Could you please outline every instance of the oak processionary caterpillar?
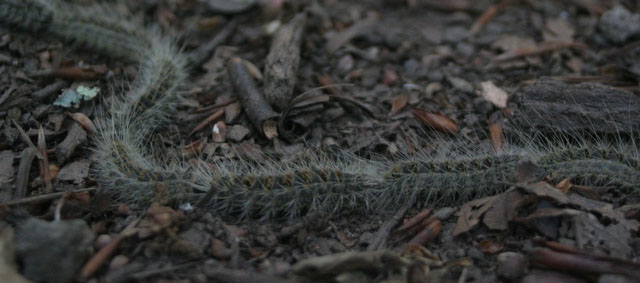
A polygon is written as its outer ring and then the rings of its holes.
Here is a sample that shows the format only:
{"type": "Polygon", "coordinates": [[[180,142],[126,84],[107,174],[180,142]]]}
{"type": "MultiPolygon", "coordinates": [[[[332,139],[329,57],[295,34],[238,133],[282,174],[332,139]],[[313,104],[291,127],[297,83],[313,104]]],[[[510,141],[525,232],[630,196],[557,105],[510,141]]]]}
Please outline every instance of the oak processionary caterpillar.
{"type": "Polygon", "coordinates": [[[94,139],[97,156],[97,173],[101,187],[112,192],[122,201],[144,204],[154,201],[156,188],[160,183],[168,190],[167,199],[175,205],[198,202],[203,203],[216,212],[231,216],[270,219],[282,217],[297,217],[310,212],[329,212],[336,213],[353,210],[359,211],[392,208],[415,199],[418,203],[446,205],[497,193],[516,183],[516,166],[525,160],[537,166],[537,177],[552,176],[569,177],[583,184],[611,185],[636,190],[640,185],[640,155],[634,142],[614,141],[576,142],[549,141],[535,144],[531,143],[499,153],[470,149],[462,153],[439,157],[424,153],[400,160],[369,160],[348,153],[335,158],[322,153],[309,151],[293,162],[285,164],[272,160],[263,162],[237,161],[227,164],[217,163],[212,166],[195,165],[175,159],[168,162],[159,162],[147,148],[151,137],[161,124],[165,124],[174,111],[174,106],[188,78],[187,56],[171,40],[150,29],[141,28],[104,8],[78,8],[54,1],[35,0],[17,1],[0,2],[0,21],[3,25],[32,32],[46,32],[69,42],[139,65],[139,75],[131,85],[128,96],[114,95],[111,109],[96,119],[99,133],[94,139]]]}

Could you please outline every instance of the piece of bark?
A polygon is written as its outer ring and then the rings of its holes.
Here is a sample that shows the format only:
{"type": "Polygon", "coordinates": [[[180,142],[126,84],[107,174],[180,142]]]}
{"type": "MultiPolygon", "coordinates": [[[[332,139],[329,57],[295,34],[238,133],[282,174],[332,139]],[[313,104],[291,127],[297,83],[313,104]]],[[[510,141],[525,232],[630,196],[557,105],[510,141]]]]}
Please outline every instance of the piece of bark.
{"type": "Polygon", "coordinates": [[[69,85],[69,82],[64,80],[60,80],[50,84],[39,90],[35,91],[31,94],[33,98],[41,100],[46,98],[61,90],[69,85]]]}
{"type": "Polygon", "coordinates": [[[574,85],[552,80],[541,80],[510,98],[510,102],[517,104],[518,111],[512,120],[517,127],[527,130],[537,130],[547,133],[556,133],[560,132],[571,133],[585,131],[606,134],[625,134],[638,133],[640,129],[640,117],[635,113],[640,107],[640,99],[632,93],[597,83],[585,83],[574,85]]]}
{"type": "Polygon", "coordinates": [[[385,248],[387,239],[389,235],[395,226],[402,221],[402,218],[408,210],[410,208],[413,206],[414,198],[409,203],[403,206],[399,209],[394,214],[391,219],[387,220],[379,229],[374,238],[369,245],[366,250],[371,251],[380,250],[385,248]]]}
{"type": "Polygon", "coordinates": [[[13,199],[19,199],[24,198],[27,194],[26,188],[29,183],[29,175],[32,163],[36,155],[35,149],[28,147],[22,151],[16,179],[16,188],[14,192],[13,199]]]}
{"type": "Polygon", "coordinates": [[[38,131],[37,149],[39,153],[39,161],[40,177],[42,181],[43,189],[45,193],[51,193],[53,189],[51,181],[52,181],[51,171],[49,165],[48,155],[47,153],[48,149],[46,143],[46,139],[44,133],[43,127],[41,125],[38,131]]]}
{"type": "Polygon", "coordinates": [[[229,65],[229,74],[236,94],[244,110],[257,130],[268,138],[271,139],[276,137],[271,134],[267,135],[270,129],[277,126],[277,122],[279,114],[275,112],[267,102],[262,94],[240,58],[235,57],[230,60],[229,65]]]}
{"type": "Polygon", "coordinates": [[[74,122],[69,128],[66,138],[56,147],[56,153],[57,161],[62,164],[66,160],[72,155],[77,147],[87,141],[87,134],[80,124],[74,122]]]}
{"type": "Polygon", "coordinates": [[[293,91],[297,78],[297,71],[300,60],[300,47],[304,33],[306,18],[306,12],[301,12],[286,24],[280,27],[274,36],[269,54],[267,55],[264,73],[265,81],[264,91],[266,100],[276,109],[282,111],[287,107],[293,95],[293,91]]]}

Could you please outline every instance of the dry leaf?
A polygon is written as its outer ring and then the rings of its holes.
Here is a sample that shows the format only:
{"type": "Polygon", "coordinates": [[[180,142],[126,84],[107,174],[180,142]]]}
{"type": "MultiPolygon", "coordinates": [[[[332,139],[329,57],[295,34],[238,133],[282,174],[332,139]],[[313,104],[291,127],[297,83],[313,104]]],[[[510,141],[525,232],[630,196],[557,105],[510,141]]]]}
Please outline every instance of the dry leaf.
{"type": "Polygon", "coordinates": [[[499,153],[503,151],[504,143],[504,137],[501,125],[498,123],[494,123],[489,126],[490,135],[490,141],[494,152],[499,153]]]}
{"type": "Polygon", "coordinates": [[[457,213],[458,219],[452,233],[453,237],[471,230],[477,226],[480,222],[484,223],[489,229],[500,230],[507,230],[509,221],[517,217],[521,205],[526,202],[527,196],[517,190],[511,189],[501,194],[474,200],[464,204],[457,213]]]}
{"type": "Polygon", "coordinates": [[[572,185],[569,178],[565,178],[555,186],[557,188],[564,193],[567,193],[572,186],[572,185]]]}
{"type": "Polygon", "coordinates": [[[498,242],[490,240],[483,240],[479,245],[480,250],[485,254],[496,254],[504,250],[504,242],[498,242]]]}
{"type": "Polygon", "coordinates": [[[569,42],[573,41],[573,37],[575,33],[574,29],[571,25],[565,18],[561,17],[556,18],[547,20],[545,24],[546,29],[543,33],[543,37],[545,41],[558,41],[569,42]]]}
{"type": "Polygon", "coordinates": [[[442,227],[441,222],[437,219],[433,221],[419,233],[414,237],[411,239],[409,243],[418,244],[423,245],[423,246],[427,244],[436,238],[440,233],[442,229],[442,227]]]}
{"type": "Polygon", "coordinates": [[[488,101],[500,108],[504,108],[507,106],[508,94],[503,90],[498,87],[491,81],[486,81],[481,83],[481,95],[488,101]]]}
{"type": "Polygon", "coordinates": [[[97,130],[92,120],[83,113],[79,112],[75,113],[67,113],[67,115],[71,117],[74,121],[78,122],[85,130],[93,134],[97,134],[97,130]]]}
{"type": "Polygon", "coordinates": [[[256,80],[261,81],[263,80],[263,76],[260,70],[251,62],[246,60],[242,60],[242,62],[247,70],[256,80]]]}
{"type": "Polygon", "coordinates": [[[430,127],[436,130],[447,133],[454,134],[458,132],[459,130],[457,123],[450,118],[439,114],[434,114],[422,109],[412,109],[411,111],[414,116],[417,120],[430,127]]]}
{"type": "Polygon", "coordinates": [[[408,96],[405,94],[401,94],[400,96],[396,97],[393,101],[390,115],[393,116],[399,113],[407,104],[408,100],[408,96]]]}
{"type": "Polygon", "coordinates": [[[529,37],[521,37],[513,35],[505,35],[500,37],[491,44],[491,48],[503,51],[508,51],[517,49],[530,46],[534,46],[536,44],[534,39],[529,37]]]}
{"type": "Polygon", "coordinates": [[[103,76],[107,73],[108,69],[105,65],[95,65],[93,66],[85,66],[77,67],[79,66],[69,67],[64,67],[56,69],[51,70],[51,75],[54,77],[73,80],[92,80],[97,79],[103,76]]]}

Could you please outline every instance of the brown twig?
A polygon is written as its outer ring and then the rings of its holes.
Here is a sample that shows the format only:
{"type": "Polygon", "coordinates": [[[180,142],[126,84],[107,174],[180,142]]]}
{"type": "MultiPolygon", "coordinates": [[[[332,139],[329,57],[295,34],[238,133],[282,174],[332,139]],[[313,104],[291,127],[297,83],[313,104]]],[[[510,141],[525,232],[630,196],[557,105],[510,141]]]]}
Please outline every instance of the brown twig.
{"type": "Polygon", "coordinates": [[[83,128],[79,123],[74,122],[70,125],[69,129],[65,138],[61,143],[57,145],[55,150],[57,161],[63,163],[72,156],[78,146],[87,142],[88,138],[87,132],[83,128]]]}
{"type": "Polygon", "coordinates": [[[10,96],[16,88],[15,85],[11,85],[0,97],[0,105],[2,105],[10,96]]]}
{"type": "Polygon", "coordinates": [[[61,90],[69,85],[69,82],[64,80],[60,80],[50,84],[39,90],[35,91],[31,94],[32,97],[36,99],[44,99],[57,92],[61,90]]]}
{"type": "Polygon", "coordinates": [[[197,113],[201,113],[206,112],[213,110],[217,108],[224,107],[236,102],[238,100],[235,98],[230,98],[228,99],[224,99],[226,100],[211,105],[205,106],[196,110],[197,113]]]}
{"type": "Polygon", "coordinates": [[[204,120],[195,127],[188,135],[189,136],[200,130],[209,124],[218,119],[225,113],[224,109],[220,109],[210,115],[204,120]]]}
{"type": "Polygon", "coordinates": [[[84,265],[82,269],[79,277],[79,281],[85,281],[95,273],[110,257],[116,250],[122,241],[128,237],[134,235],[136,232],[135,226],[137,225],[141,218],[137,218],[137,219],[131,222],[120,234],[116,236],[108,243],[103,247],[84,265]]]}
{"type": "Polygon", "coordinates": [[[13,123],[20,133],[23,140],[24,141],[26,142],[28,146],[34,150],[36,155],[39,159],[42,159],[43,158],[41,153],[38,150],[38,149],[33,143],[26,132],[22,129],[22,127],[18,125],[18,123],[14,120],[12,120],[13,123]]]}
{"type": "Polygon", "coordinates": [[[407,233],[405,232],[419,224],[431,214],[431,209],[424,209],[424,210],[405,222],[402,226],[397,229],[394,233],[399,234],[405,233],[407,233]]]}
{"type": "Polygon", "coordinates": [[[340,95],[330,95],[330,98],[342,102],[347,102],[358,107],[371,117],[375,119],[379,119],[374,112],[374,111],[367,106],[361,102],[355,99],[348,97],[340,95]]]}
{"type": "Polygon", "coordinates": [[[32,163],[37,153],[30,147],[23,149],[21,154],[16,181],[16,188],[13,195],[13,199],[19,199],[25,197],[27,193],[27,187],[29,180],[29,175],[32,163]]]}
{"type": "Polygon", "coordinates": [[[217,33],[215,37],[208,42],[200,46],[192,52],[189,61],[189,65],[196,66],[200,66],[210,57],[212,52],[221,44],[227,40],[236,28],[240,20],[237,16],[227,23],[228,24],[217,33]]]}
{"type": "Polygon", "coordinates": [[[41,125],[38,132],[38,150],[43,158],[39,160],[40,172],[40,176],[42,181],[43,187],[45,193],[52,193],[53,189],[51,182],[52,176],[51,178],[51,173],[49,169],[49,164],[47,150],[46,141],[43,129],[41,125]]]}
{"type": "Polygon", "coordinates": [[[379,229],[376,233],[374,239],[367,248],[368,251],[383,249],[386,241],[393,228],[401,221],[403,217],[406,213],[409,208],[413,206],[414,199],[408,203],[403,206],[395,212],[391,219],[387,220],[379,229]]]}
{"type": "Polygon", "coordinates": [[[584,43],[576,42],[545,42],[535,46],[529,46],[520,48],[513,50],[508,51],[494,58],[494,61],[499,62],[506,61],[522,57],[529,56],[537,55],[563,49],[572,48],[586,49],[587,47],[584,43]]]}
{"type": "MultiPolygon", "coordinates": [[[[58,193],[53,193],[40,195],[32,197],[23,198],[3,203],[0,203],[0,205],[9,206],[23,205],[30,203],[36,203],[44,201],[47,201],[58,198],[69,192],[56,192],[58,193]]],[[[93,188],[81,189],[82,190],[72,191],[72,193],[78,193],[95,191],[98,189],[94,187],[93,188]]]]}
{"type": "Polygon", "coordinates": [[[635,279],[640,280],[640,267],[637,263],[620,264],[622,263],[606,260],[602,260],[584,256],[583,254],[573,254],[555,251],[541,248],[532,252],[532,265],[564,271],[568,271],[580,273],[600,274],[613,273],[625,275],[635,279]]]}
{"type": "Polygon", "coordinates": [[[468,32],[472,35],[474,35],[478,32],[492,19],[502,10],[507,7],[513,4],[516,1],[510,0],[505,0],[498,4],[490,6],[474,23],[468,32]]]}
{"type": "Polygon", "coordinates": [[[64,79],[75,80],[93,80],[101,77],[105,75],[108,70],[106,65],[93,65],[89,66],[80,66],[64,67],[53,69],[48,69],[35,71],[28,74],[29,77],[52,77],[64,79]]]}

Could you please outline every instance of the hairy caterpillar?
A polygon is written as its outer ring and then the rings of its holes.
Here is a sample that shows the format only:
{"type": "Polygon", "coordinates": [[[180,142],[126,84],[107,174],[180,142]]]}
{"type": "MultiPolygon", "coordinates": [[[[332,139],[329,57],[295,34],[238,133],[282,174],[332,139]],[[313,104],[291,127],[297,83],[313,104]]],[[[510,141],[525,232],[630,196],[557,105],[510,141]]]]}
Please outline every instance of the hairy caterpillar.
{"type": "Polygon", "coordinates": [[[115,95],[111,110],[100,117],[98,123],[100,134],[95,137],[95,150],[99,156],[97,167],[101,185],[126,202],[149,203],[155,198],[155,187],[161,185],[167,187],[170,200],[175,204],[200,201],[216,212],[241,217],[259,217],[267,219],[284,216],[295,217],[314,211],[341,212],[350,210],[377,209],[396,206],[413,199],[427,203],[449,204],[499,192],[515,182],[516,165],[525,160],[537,164],[539,177],[548,176],[572,177],[582,183],[611,185],[636,189],[640,184],[640,157],[634,144],[620,145],[605,142],[574,144],[567,142],[548,142],[511,149],[499,154],[470,149],[462,154],[443,157],[436,157],[425,153],[401,160],[370,160],[347,154],[335,159],[319,152],[310,152],[292,162],[283,164],[274,160],[264,162],[240,161],[227,163],[219,162],[211,166],[195,165],[177,160],[162,162],[146,149],[155,130],[172,115],[174,104],[188,79],[187,56],[175,47],[171,39],[164,38],[156,32],[142,28],[102,8],[76,8],[61,3],[35,0],[19,1],[10,0],[0,3],[0,22],[8,26],[34,32],[46,32],[75,44],[139,64],[139,74],[127,96],[115,95]]]}

